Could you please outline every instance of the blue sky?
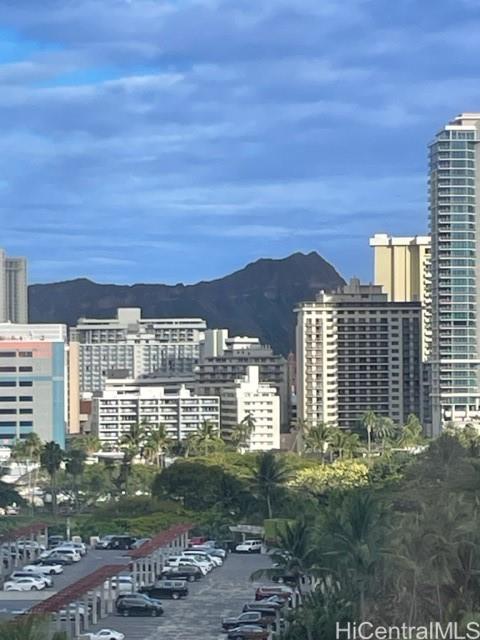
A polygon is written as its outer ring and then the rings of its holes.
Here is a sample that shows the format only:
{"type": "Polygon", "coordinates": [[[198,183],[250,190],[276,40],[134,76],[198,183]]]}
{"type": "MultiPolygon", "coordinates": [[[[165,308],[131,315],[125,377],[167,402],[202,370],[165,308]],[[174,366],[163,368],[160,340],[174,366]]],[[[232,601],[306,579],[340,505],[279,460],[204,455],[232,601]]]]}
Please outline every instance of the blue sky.
{"type": "Polygon", "coordinates": [[[192,282],[219,277],[260,257],[282,257],[296,251],[318,251],[346,276],[370,277],[371,257],[367,239],[372,233],[424,234],[428,229],[426,199],[427,144],[440,126],[461,111],[480,110],[479,58],[480,0],[219,0],[17,0],[3,3],[0,12],[0,244],[11,254],[29,256],[32,281],[42,282],[84,276],[103,282],[192,282]]]}

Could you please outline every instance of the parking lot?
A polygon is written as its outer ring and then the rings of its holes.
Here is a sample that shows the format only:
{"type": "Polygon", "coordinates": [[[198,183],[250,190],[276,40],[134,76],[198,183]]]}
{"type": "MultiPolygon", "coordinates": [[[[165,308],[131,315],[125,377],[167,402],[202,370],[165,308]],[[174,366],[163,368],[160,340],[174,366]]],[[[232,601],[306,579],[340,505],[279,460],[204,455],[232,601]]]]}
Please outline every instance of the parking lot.
{"type": "MultiPolygon", "coordinates": [[[[243,603],[254,600],[254,585],[250,580],[250,576],[256,569],[268,566],[269,562],[268,556],[231,554],[224,564],[197,582],[189,585],[190,592],[187,598],[175,601],[166,599],[162,600],[165,612],[161,618],[136,617],[128,618],[113,615],[103,620],[91,629],[111,628],[125,633],[125,640],[212,640],[225,639],[225,635],[221,630],[220,620],[223,616],[240,614],[243,603]]],[[[262,579],[262,584],[269,581],[262,579]]],[[[97,552],[92,551],[92,556],[97,552]]]]}

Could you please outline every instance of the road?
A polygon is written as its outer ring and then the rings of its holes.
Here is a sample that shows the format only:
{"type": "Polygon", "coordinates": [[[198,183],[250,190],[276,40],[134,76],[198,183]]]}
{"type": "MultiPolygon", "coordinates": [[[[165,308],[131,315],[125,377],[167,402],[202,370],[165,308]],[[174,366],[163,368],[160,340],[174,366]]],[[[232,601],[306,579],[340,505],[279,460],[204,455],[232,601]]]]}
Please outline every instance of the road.
{"type": "MultiPolygon", "coordinates": [[[[125,618],[114,615],[107,618],[91,629],[111,628],[125,633],[125,640],[225,640],[225,635],[221,630],[220,621],[223,616],[240,614],[243,603],[254,600],[255,585],[250,581],[250,576],[256,569],[270,565],[268,556],[231,554],[223,566],[215,570],[198,582],[189,585],[190,592],[187,598],[175,601],[169,600],[162,600],[165,612],[161,618],[143,618],[139,617],[125,618]]],[[[268,582],[262,579],[262,583],[268,582]]]]}

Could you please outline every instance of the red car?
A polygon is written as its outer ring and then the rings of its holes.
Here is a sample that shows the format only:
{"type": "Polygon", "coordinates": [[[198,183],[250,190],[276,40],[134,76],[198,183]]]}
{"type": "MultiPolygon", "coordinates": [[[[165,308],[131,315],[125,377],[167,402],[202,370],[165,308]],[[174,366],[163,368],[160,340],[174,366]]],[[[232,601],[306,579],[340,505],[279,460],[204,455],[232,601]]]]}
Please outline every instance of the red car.
{"type": "Polygon", "coordinates": [[[286,586],[261,586],[256,589],[255,594],[255,600],[258,601],[272,596],[276,596],[286,602],[292,597],[292,589],[286,586]]]}

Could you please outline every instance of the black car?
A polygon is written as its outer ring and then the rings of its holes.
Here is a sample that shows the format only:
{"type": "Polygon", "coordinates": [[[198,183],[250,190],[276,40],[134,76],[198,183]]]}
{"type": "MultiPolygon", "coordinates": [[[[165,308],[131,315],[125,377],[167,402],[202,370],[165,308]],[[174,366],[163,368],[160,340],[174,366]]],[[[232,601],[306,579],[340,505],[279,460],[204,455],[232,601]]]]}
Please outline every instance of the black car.
{"type": "Polygon", "coordinates": [[[192,566],[170,567],[166,567],[162,570],[160,579],[179,580],[185,580],[189,582],[193,582],[202,578],[203,576],[202,572],[198,567],[191,565],[192,566]]]}
{"type": "Polygon", "coordinates": [[[275,602],[257,601],[250,603],[246,603],[243,607],[242,612],[254,611],[258,611],[262,612],[263,611],[271,612],[275,616],[276,611],[281,611],[282,605],[275,602]]]}
{"type": "Polygon", "coordinates": [[[116,609],[119,614],[125,616],[161,616],[163,613],[163,609],[160,602],[149,597],[143,594],[126,594],[116,599],[116,609]]]}
{"type": "Polygon", "coordinates": [[[65,542],[64,536],[57,535],[53,535],[48,537],[48,543],[47,547],[48,549],[52,549],[57,546],[58,546],[64,542],[65,542]]]}
{"type": "Polygon", "coordinates": [[[270,623],[274,621],[274,616],[270,616],[272,620],[266,619],[269,616],[262,617],[262,613],[257,611],[251,611],[243,613],[238,616],[230,617],[226,617],[222,619],[222,628],[225,630],[229,630],[238,626],[247,624],[251,624],[260,626],[265,627],[270,623]]]}
{"type": "Polygon", "coordinates": [[[152,598],[168,597],[172,599],[178,599],[181,597],[186,597],[189,591],[185,581],[179,580],[171,580],[165,579],[157,581],[154,585],[142,587],[138,590],[141,592],[152,598]]]}
{"type": "Polygon", "coordinates": [[[55,564],[70,565],[74,563],[73,559],[70,554],[54,553],[49,554],[48,558],[42,559],[39,561],[43,563],[47,561],[55,564]]]}
{"type": "Polygon", "coordinates": [[[103,548],[110,550],[128,550],[133,549],[137,538],[131,536],[125,535],[119,535],[117,536],[112,536],[103,548]]]}

